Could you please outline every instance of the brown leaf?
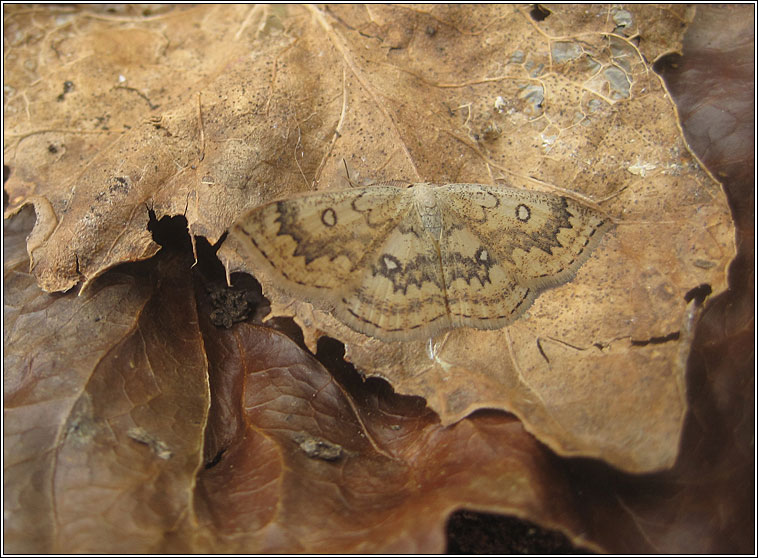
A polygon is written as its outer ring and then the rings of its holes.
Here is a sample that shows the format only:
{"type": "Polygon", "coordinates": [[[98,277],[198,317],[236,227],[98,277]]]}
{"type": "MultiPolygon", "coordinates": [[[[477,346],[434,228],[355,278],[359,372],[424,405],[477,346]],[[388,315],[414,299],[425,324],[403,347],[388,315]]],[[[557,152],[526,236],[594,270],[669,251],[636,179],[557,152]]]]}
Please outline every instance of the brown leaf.
{"type": "Polygon", "coordinates": [[[23,231],[6,231],[18,249],[5,263],[4,430],[5,543],[12,552],[158,552],[166,543],[164,537],[191,511],[195,472],[201,463],[204,424],[208,406],[206,367],[193,300],[185,279],[168,270],[178,268],[161,258],[155,262],[113,272],[93,283],[81,296],[40,293],[22,254],[23,231]]]}
{"type": "Polygon", "coordinates": [[[398,397],[379,380],[361,381],[354,372],[341,374],[345,384],[338,383],[317,361],[280,333],[243,323],[228,329],[211,324],[212,307],[204,285],[196,287],[203,306],[199,319],[205,342],[196,337],[198,319],[186,278],[187,259],[163,256],[155,261],[121,267],[92,282],[82,296],[40,294],[25,266],[22,241],[31,216],[26,210],[9,222],[6,249],[13,248],[6,267],[5,410],[5,536],[9,548],[19,552],[257,552],[440,551],[444,542],[444,524],[450,512],[460,506],[511,513],[553,525],[578,536],[582,529],[567,507],[569,492],[550,456],[514,418],[497,413],[481,414],[446,429],[419,398],[398,397]],[[212,407],[207,415],[206,354],[210,365],[212,407]],[[201,459],[201,431],[206,430],[204,469],[201,459]]]}
{"type": "MultiPolygon", "coordinates": [[[[442,551],[442,528],[450,510],[460,507],[513,514],[562,531],[579,544],[609,552],[746,553],[753,547],[753,518],[754,436],[754,252],[753,124],[750,116],[753,41],[750,29],[753,7],[706,8],[696,21],[697,37],[712,44],[711,50],[687,50],[671,90],[687,92],[681,109],[689,137],[700,138],[705,160],[726,179],[738,226],[740,253],[730,271],[730,292],[711,301],[696,332],[687,393],[693,410],[684,432],[681,455],[674,470],[654,475],[627,475],[595,461],[558,459],[531,438],[509,414],[484,411],[444,428],[419,398],[397,396],[378,379],[361,380],[341,364],[341,356],[318,351],[333,376],[281,335],[243,323],[223,330],[209,325],[210,308],[203,301],[198,319],[187,270],[190,260],[173,258],[121,267],[90,283],[81,296],[40,294],[27,270],[24,240],[35,219],[27,209],[5,222],[4,425],[5,550],[20,552],[295,551],[442,551]],[[206,357],[211,374],[212,407],[207,414],[206,357]],[[724,89],[723,97],[713,96],[715,82],[724,89]],[[731,66],[719,58],[726,50],[731,66]],[[724,113],[734,117],[724,128],[724,113]],[[721,69],[733,74],[711,77],[721,69]]],[[[672,342],[656,338],[635,346],[654,348],[672,342]]],[[[29,171],[31,167],[12,167],[12,173],[29,171]]],[[[30,7],[36,18],[48,12],[30,7]]]]}
{"type": "Polygon", "coordinates": [[[288,138],[287,115],[272,109],[272,118],[250,116],[267,111],[269,81],[276,48],[291,41],[279,31],[270,36],[268,7],[256,6],[218,7],[200,6],[148,17],[102,14],[77,7],[18,9],[6,16],[9,60],[18,62],[7,73],[8,92],[5,155],[15,170],[6,186],[11,204],[9,212],[40,197],[52,208],[37,227],[46,233],[29,249],[38,283],[48,292],[66,290],[82,279],[87,282],[115,264],[151,257],[158,249],[147,230],[149,208],[160,216],[186,214],[192,231],[216,240],[245,206],[258,200],[265,190],[257,185],[272,182],[270,163],[281,157],[288,138]],[[235,56],[240,40],[253,43],[262,54],[252,60],[235,56]],[[242,93],[250,80],[256,89],[249,96],[242,93]],[[45,38],[34,34],[39,27],[51,30],[45,38]],[[285,132],[272,137],[268,131],[279,128],[285,132]],[[34,60],[32,72],[24,61],[34,60]],[[59,88],[68,89],[61,98],[59,88]]]}
{"type": "MultiPolygon", "coordinates": [[[[296,315],[311,347],[323,332],[348,342],[348,356],[364,373],[388,378],[399,392],[422,395],[448,425],[484,406],[514,411],[534,434],[562,454],[595,456],[632,472],[668,468],[675,458],[685,409],[683,374],[696,310],[688,301],[691,289],[708,283],[715,294],[725,289],[725,269],[734,252],[730,220],[720,186],[700,168],[682,139],[671,102],[646,60],[679,48],[690,9],[563,7],[537,22],[527,7],[396,6],[264,7],[201,6],[148,16],[118,16],[71,9],[16,9],[6,19],[9,55],[6,156],[15,169],[7,186],[13,210],[34,202],[40,221],[28,246],[38,282],[47,291],[67,290],[83,278],[85,284],[116,263],[147,258],[158,249],[146,229],[149,207],[157,216],[186,214],[190,232],[215,241],[245,209],[287,193],[339,186],[343,159],[353,169],[351,178],[489,182],[504,180],[516,187],[569,192],[596,200],[618,223],[571,283],[543,294],[526,317],[500,332],[456,331],[429,344],[378,345],[263,283],[275,315],[296,315]],[[90,53],[102,53],[93,67],[90,53]],[[56,31],[38,36],[37,27],[56,31]],[[112,117],[111,106],[125,107],[112,117]]],[[[231,267],[250,269],[224,246],[220,255],[231,267]]]]}
{"type": "MultiPolygon", "coordinates": [[[[348,343],[347,357],[364,373],[387,378],[400,393],[422,395],[447,425],[482,407],[504,408],[517,414],[531,432],[561,454],[595,456],[629,471],[649,471],[671,467],[676,457],[685,409],[684,368],[697,312],[691,290],[705,283],[716,293],[725,289],[725,270],[734,252],[728,210],[720,186],[700,168],[683,141],[670,99],[633,41],[609,33],[631,17],[639,35],[670,39],[668,50],[677,49],[681,20],[667,11],[668,25],[650,22],[662,15],[658,8],[623,13],[598,6],[596,11],[564,8],[544,21],[565,22],[576,38],[548,40],[523,11],[497,7],[497,13],[467,12],[465,16],[452,7],[440,7],[432,25],[425,13],[398,7],[372,10],[332,8],[315,16],[334,45],[355,79],[346,82],[344,96],[361,104],[340,123],[363,117],[373,130],[388,130],[372,149],[386,144],[390,169],[401,147],[422,180],[473,181],[499,176],[519,186],[564,189],[593,197],[618,223],[571,283],[542,294],[527,315],[506,329],[493,332],[458,330],[425,342],[387,345],[353,332],[328,315],[293,298],[280,284],[239,256],[245,251],[227,241],[219,255],[231,270],[252,270],[272,302],[272,315],[295,315],[312,350],[319,335],[327,334],[348,343]],[[507,62],[496,69],[492,49],[511,54],[507,62]],[[496,128],[504,133],[494,139],[485,132],[496,128]],[[437,31],[422,35],[427,23],[437,31]],[[447,160],[461,162],[452,169],[447,160]]],[[[339,140],[357,142],[346,123],[339,140]]],[[[651,58],[663,53],[653,40],[651,58]]]]}
{"type": "Polygon", "coordinates": [[[565,488],[547,456],[514,418],[496,414],[482,414],[445,429],[419,398],[398,397],[378,381],[356,382],[354,372],[347,386],[340,385],[321,365],[281,333],[242,323],[229,331],[216,329],[206,319],[203,324],[211,369],[211,388],[214,396],[206,455],[207,465],[198,478],[199,520],[213,542],[208,544],[215,552],[306,552],[329,553],[358,552],[437,552],[442,548],[444,519],[459,506],[513,513],[579,533],[581,529],[561,502],[568,502],[565,488]]]}
{"type": "Polygon", "coordinates": [[[694,336],[692,354],[687,362],[689,412],[682,438],[682,448],[676,465],[671,471],[645,476],[624,475],[596,463],[578,459],[565,463],[576,494],[580,494],[575,511],[587,520],[587,536],[613,553],[749,553],[754,550],[755,404],[754,370],[755,364],[754,189],[754,47],[754,6],[698,6],[698,14],[685,40],[684,55],[665,60],[662,70],[683,119],[683,132],[712,172],[723,179],[737,227],[738,255],[729,269],[730,291],[709,301],[694,336]]]}

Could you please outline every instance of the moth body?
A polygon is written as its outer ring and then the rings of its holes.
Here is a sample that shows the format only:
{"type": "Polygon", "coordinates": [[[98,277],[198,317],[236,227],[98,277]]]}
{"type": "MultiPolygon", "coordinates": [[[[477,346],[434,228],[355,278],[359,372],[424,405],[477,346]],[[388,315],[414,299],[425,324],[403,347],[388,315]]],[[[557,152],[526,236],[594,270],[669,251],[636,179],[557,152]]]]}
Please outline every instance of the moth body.
{"type": "Polygon", "coordinates": [[[425,231],[429,233],[438,244],[441,238],[443,225],[442,220],[442,213],[436,196],[434,186],[424,183],[414,185],[413,189],[414,201],[414,207],[417,212],[421,222],[425,231]]]}

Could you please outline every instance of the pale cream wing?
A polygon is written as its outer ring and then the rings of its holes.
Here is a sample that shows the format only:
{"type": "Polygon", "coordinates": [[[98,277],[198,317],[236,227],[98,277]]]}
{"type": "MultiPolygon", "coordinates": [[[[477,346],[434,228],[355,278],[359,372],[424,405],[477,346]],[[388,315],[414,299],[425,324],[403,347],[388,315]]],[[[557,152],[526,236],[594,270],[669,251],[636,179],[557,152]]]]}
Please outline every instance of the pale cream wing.
{"type": "Polygon", "coordinates": [[[473,184],[452,184],[436,189],[443,216],[443,236],[440,242],[450,310],[454,320],[473,327],[499,327],[513,321],[526,310],[540,291],[569,281],[611,224],[610,219],[598,211],[566,197],[502,187],[473,184]]]}
{"type": "Polygon", "coordinates": [[[441,257],[445,283],[447,301],[451,322],[454,326],[473,327],[483,329],[494,329],[503,327],[516,319],[532,302],[538,293],[536,289],[520,284],[513,272],[513,266],[509,263],[500,261],[493,250],[463,223],[456,220],[454,215],[447,214],[443,217],[444,223],[440,246],[441,257]]]}
{"type": "Polygon", "coordinates": [[[452,326],[446,307],[440,258],[436,242],[424,228],[416,208],[410,207],[403,220],[386,238],[383,244],[373,249],[363,263],[361,280],[357,283],[357,287],[347,292],[336,309],[337,317],[360,332],[390,341],[428,337],[452,326]]]}
{"type": "Polygon", "coordinates": [[[276,286],[330,311],[363,276],[366,255],[384,245],[404,215],[409,212],[412,203],[405,189],[392,186],[374,186],[337,192],[314,193],[268,203],[254,209],[239,221],[230,232],[245,253],[253,262],[257,272],[267,274],[276,286]]]}

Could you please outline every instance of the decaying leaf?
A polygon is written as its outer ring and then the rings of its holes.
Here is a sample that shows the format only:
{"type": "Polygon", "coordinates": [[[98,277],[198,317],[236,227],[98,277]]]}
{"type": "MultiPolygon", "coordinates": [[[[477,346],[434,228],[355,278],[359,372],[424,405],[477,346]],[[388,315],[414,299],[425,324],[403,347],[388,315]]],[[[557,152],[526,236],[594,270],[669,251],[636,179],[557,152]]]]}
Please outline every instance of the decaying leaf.
{"type": "Polygon", "coordinates": [[[442,547],[444,519],[454,509],[464,504],[483,510],[506,510],[529,519],[549,512],[549,524],[561,526],[582,540],[570,513],[557,504],[564,488],[559,480],[543,494],[542,476],[552,476],[551,463],[514,418],[481,415],[445,429],[418,398],[400,398],[374,384],[340,385],[318,362],[280,333],[242,323],[234,329],[206,338],[214,403],[225,411],[218,415],[211,411],[211,437],[206,448],[207,468],[198,475],[199,523],[211,531],[215,551],[240,552],[254,548],[262,552],[423,552],[442,547]]]}
{"type": "Polygon", "coordinates": [[[42,293],[28,272],[22,248],[5,261],[4,416],[5,544],[15,552],[87,553],[108,552],[157,552],[166,545],[165,535],[191,511],[193,478],[202,461],[203,436],[208,408],[207,366],[197,323],[191,285],[184,269],[192,261],[185,254],[183,266],[164,258],[129,269],[110,272],[81,296],[42,293]]]}
{"type": "Polygon", "coordinates": [[[446,515],[461,505],[514,513],[537,520],[547,513],[549,523],[579,535],[581,528],[563,503],[567,489],[559,478],[548,488],[542,479],[554,475],[552,460],[516,419],[498,414],[470,419],[446,429],[419,398],[398,398],[386,387],[376,390],[359,382],[348,389],[336,382],[324,368],[283,334],[245,323],[227,331],[210,323],[210,303],[204,304],[199,327],[185,263],[165,258],[105,274],[82,297],[42,294],[26,271],[19,241],[4,277],[9,291],[5,366],[25,375],[5,380],[5,541],[14,551],[67,553],[188,551],[263,552],[427,551],[442,548],[446,515]],[[208,415],[207,354],[213,403],[208,415]],[[71,338],[90,341],[85,353],[71,338]]]}
{"type": "MultiPolygon", "coordinates": [[[[146,229],[149,208],[158,216],[185,214],[190,232],[214,241],[251,206],[292,192],[339,187],[343,160],[357,179],[450,182],[504,182],[519,189],[569,193],[593,201],[618,224],[571,282],[543,294],[527,313],[506,329],[481,333],[461,328],[425,341],[387,345],[356,334],[328,315],[306,306],[261,277],[274,314],[295,316],[313,350],[316,337],[325,333],[348,343],[347,357],[365,374],[386,377],[399,392],[423,396],[447,425],[481,407],[514,411],[534,434],[562,454],[594,456],[633,472],[667,468],[675,460],[685,408],[683,373],[696,311],[687,294],[702,283],[721,293],[734,248],[729,215],[720,186],[702,170],[681,137],[673,104],[647,62],[678,48],[688,10],[586,8],[563,9],[539,24],[525,7],[491,6],[472,10],[461,7],[212,7],[165,12],[139,20],[137,41],[133,19],[84,12],[68,14],[61,25],[54,10],[18,10],[6,18],[10,60],[19,61],[5,79],[15,93],[7,101],[6,155],[16,169],[7,186],[12,212],[27,202],[46,207],[29,250],[36,278],[45,291],[66,290],[83,279],[85,285],[113,264],[150,257],[157,248],[146,229]],[[30,72],[20,63],[50,44],[43,64],[30,72]],[[56,30],[44,39],[32,40],[30,21],[40,21],[56,30]],[[668,20],[669,43],[637,41],[639,34],[656,36],[668,20]],[[187,20],[203,18],[203,25],[188,32],[187,20]],[[105,49],[94,69],[88,53],[105,49]],[[112,105],[131,110],[111,117],[112,105]],[[170,77],[187,68],[180,80],[170,77]]],[[[229,270],[259,271],[226,244],[219,253],[229,270]]]]}
{"type": "MultiPolygon", "coordinates": [[[[348,343],[347,357],[365,374],[386,377],[399,392],[422,395],[448,425],[478,408],[491,407],[513,410],[539,438],[563,454],[596,456],[633,472],[670,467],[676,456],[685,409],[684,369],[697,309],[690,291],[705,283],[716,293],[724,289],[726,267],[735,253],[730,220],[721,187],[700,167],[682,139],[672,103],[644,57],[656,58],[661,52],[641,52],[633,40],[616,33],[612,19],[596,17],[578,24],[573,39],[547,39],[523,10],[504,11],[486,24],[463,17],[470,35],[455,30],[477,47],[460,47],[454,59],[442,50],[443,33],[421,36],[387,52],[370,47],[395,40],[393,11],[356,11],[316,14],[354,80],[346,80],[342,93],[350,109],[344,118],[368,118],[372,130],[388,129],[386,136],[406,149],[400,156],[389,149],[382,173],[396,161],[411,161],[418,176],[453,181],[479,173],[527,189],[567,190],[588,196],[613,218],[617,226],[570,283],[543,294],[522,318],[499,332],[477,332],[461,329],[414,343],[385,343],[353,333],[331,316],[302,303],[282,282],[267,278],[264,270],[233,237],[219,252],[230,268],[254,272],[272,301],[272,315],[295,315],[312,347],[323,332],[348,343]],[[499,52],[510,53],[506,61],[495,67],[489,47],[497,36],[499,52]],[[492,121],[503,134],[494,140],[476,130],[492,129],[492,121]],[[435,60],[430,67],[418,67],[419,58],[435,60]],[[454,170],[439,154],[460,164],[454,170]]],[[[409,29],[424,29],[425,14],[411,12],[409,29]]],[[[636,26],[653,14],[613,13],[622,22],[633,16],[636,26]]],[[[345,125],[335,145],[351,142],[351,127],[345,125]]],[[[308,259],[301,249],[293,249],[294,258],[308,259]]],[[[372,172],[362,164],[360,174],[372,172]]],[[[560,14],[570,20],[574,12],[560,14]]]]}
{"type": "MultiPolygon", "coordinates": [[[[707,328],[694,335],[703,297],[723,291],[735,247],[722,188],[702,169],[681,136],[672,104],[650,64],[677,49],[693,13],[686,7],[371,6],[286,6],[110,7],[7,6],[4,15],[6,196],[4,367],[4,533],[7,550],[21,552],[441,552],[446,520],[456,508],[511,515],[560,531],[578,546],[610,552],[745,552],[752,523],[743,485],[752,473],[749,422],[752,365],[740,376],[754,339],[754,317],[728,309],[754,306],[720,296],[706,312],[707,328]],[[261,204],[301,192],[345,189],[344,166],[360,188],[374,181],[477,182],[570,196],[601,208],[616,224],[570,282],[546,293],[510,327],[488,332],[459,328],[420,342],[382,342],[347,329],[337,320],[263,280],[275,316],[295,316],[309,345],[330,372],[288,337],[246,322],[263,311],[249,287],[219,288],[220,268],[205,279],[204,240],[197,239],[199,266],[191,269],[190,252],[153,255],[159,250],[146,226],[152,216],[185,215],[190,235],[216,242],[238,218],[261,204]],[[361,375],[351,370],[324,334],[341,339],[361,375]],[[693,337],[697,348],[686,387],[684,373],[693,337]],[[623,472],[663,470],[672,464],[682,443],[675,468],[641,477],[623,472]],[[735,330],[731,341],[714,344],[724,328],[735,330]],[[681,433],[688,400],[693,410],[681,433]]],[[[228,268],[260,274],[225,242],[220,254],[228,268]]],[[[752,231],[752,204],[736,209],[737,222],[752,231]]],[[[741,256],[731,270],[749,269],[741,256]]]]}

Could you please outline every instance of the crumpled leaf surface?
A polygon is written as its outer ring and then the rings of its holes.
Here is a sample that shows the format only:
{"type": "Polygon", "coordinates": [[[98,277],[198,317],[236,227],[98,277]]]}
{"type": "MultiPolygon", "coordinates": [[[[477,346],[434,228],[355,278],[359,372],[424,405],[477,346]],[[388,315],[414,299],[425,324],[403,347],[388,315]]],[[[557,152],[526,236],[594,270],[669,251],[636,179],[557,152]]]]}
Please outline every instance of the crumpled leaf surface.
{"type": "Polygon", "coordinates": [[[641,476],[627,475],[595,461],[558,459],[543,446],[532,442],[510,415],[480,412],[450,428],[442,428],[420,400],[395,395],[377,379],[362,384],[355,375],[338,374],[330,381],[312,360],[279,335],[265,355],[239,341],[252,339],[253,327],[240,323],[228,333],[208,327],[205,308],[194,312],[185,258],[123,267],[90,284],[81,296],[40,294],[28,269],[23,244],[32,224],[26,211],[7,221],[5,242],[4,431],[5,549],[19,552],[240,550],[239,539],[247,542],[245,550],[277,549],[281,552],[322,549],[440,552],[446,511],[458,507],[514,514],[566,532],[576,544],[613,552],[749,552],[753,542],[752,498],[754,389],[753,246],[752,118],[744,113],[751,105],[753,36],[739,25],[752,20],[742,6],[702,10],[699,44],[716,45],[692,58],[703,66],[681,66],[680,84],[689,104],[679,105],[686,123],[693,122],[690,141],[704,147],[704,160],[729,183],[742,252],[730,270],[731,293],[712,301],[704,314],[688,364],[688,398],[692,407],[676,467],[669,472],[641,476]],[[367,520],[336,543],[323,527],[325,517],[300,515],[288,503],[318,507],[339,525],[346,502],[375,520],[387,509],[395,528],[385,542],[387,531],[367,520]],[[368,509],[373,490],[381,491],[404,464],[423,489],[412,496],[390,481],[377,509],[368,509]],[[466,490],[446,490],[450,470],[461,470],[466,490]],[[196,372],[206,361],[211,375],[212,406],[208,412],[208,386],[196,372]],[[282,380],[256,394],[255,375],[282,380]],[[303,502],[297,494],[303,488],[326,502],[303,502]],[[339,427],[343,422],[359,427],[369,442],[339,427]],[[328,462],[336,447],[359,452],[328,462]],[[479,467],[491,456],[511,458],[490,468],[479,467]],[[247,354],[267,359],[268,368],[239,356],[247,354]],[[187,380],[177,381],[177,362],[186,367],[187,380]],[[344,471],[368,476],[361,485],[344,471]],[[523,453],[512,459],[513,447],[523,453]]]}
{"type": "Polygon", "coordinates": [[[569,510],[561,504],[571,499],[561,481],[544,490],[543,478],[555,474],[551,462],[515,418],[482,414],[445,429],[419,398],[394,397],[385,384],[355,382],[344,388],[318,362],[280,333],[242,323],[237,329],[221,334],[206,329],[211,381],[220,413],[212,413],[210,428],[213,435],[206,447],[206,461],[221,460],[198,475],[199,522],[213,533],[209,548],[239,553],[254,548],[261,552],[292,551],[326,553],[359,552],[425,552],[432,548],[442,548],[444,518],[461,504],[461,496],[478,508],[500,510],[504,504],[514,513],[531,518],[550,515],[549,524],[571,525],[579,533],[569,510]]]}
{"type": "MultiPolygon", "coordinates": [[[[705,283],[717,294],[726,287],[725,269],[734,252],[731,224],[721,187],[700,168],[681,137],[672,103],[647,62],[677,48],[692,11],[687,7],[598,7],[558,7],[543,21],[535,21],[526,6],[455,7],[196,7],[139,18],[75,12],[63,15],[54,10],[19,10],[5,18],[10,47],[5,59],[16,64],[5,80],[14,91],[5,104],[9,124],[5,151],[16,169],[7,186],[13,210],[32,202],[40,220],[28,244],[38,283],[47,291],[60,291],[91,280],[116,263],[147,258],[158,249],[146,229],[149,207],[159,216],[185,214],[191,233],[215,241],[244,210],[275,197],[309,189],[339,187],[343,159],[356,180],[508,182],[514,186],[572,192],[594,199],[618,224],[571,283],[543,294],[523,319],[497,332],[458,330],[429,342],[385,345],[359,335],[264,283],[274,315],[296,315],[311,348],[323,332],[348,343],[347,358],[366,374],[386,377],[398,392],[423,396],[447,425],[482,407],[505,409],[516,413],[536,436],[562,454],[593,456],[633,472],[668,468],[675,459],[686,405],[683,376],[696,310],[687,293],[705,283]],[[56,32],[35,36],[39,26],[56,32]],[[103,52],[93,68],[91,52],[103,52]]],[[[254,272],[226,245],[220,255],[230,268],[254,272]]]]}
{"type": "MultiPolygon", "coordinates": [[[[523,12],[506,10],[484,22],[464,19],[471,34],[458,39],[455,59],[433,49],[419,31],[404,39],[392,34],[399,16],[393,12],[354,10],[336,21],[318,18],[343,60],[357,80],[345,92],[353,112],[371,119],[377,103],[385,114],[371,121],[371,129],[385,129],[406,152],[420,180],[477,181],[477,166],[492,177],[503,177],[519,186],[568,188],[595,199],[618,223],[571,283],[541,295],[526,317],[505,329],[492,332],[457,330],[424,343],[386,344],[358,335],[279,290],[275,282],[258,275],[273,305],[272,314],[297,315],[309,338],[323,331],[347,343],[347,356],[364,374],[385,376],[399,392],[422,395],[447,425],[484,406],[514,411],[534,434],[562,454],[595,456],[633,472],[670,467],[676,456],[685,405],[683,374],[696,309],[687,300],[690,289],[707,282],[717,293],[725,287],[725,269],[734,252],[730,220],[721,187],[701,170],[681,139],[674,110],[662,86],[632,42],[601,33],[603,26],[588,20],[577,21],[576,40],[547,40],[523,12]],[[493,43],[510,56],[498,70],[486,54],[493,43]],[[426,150],[462,163],[454,170],[425,156],[426,150]],[[463,124],[432,107],[466,111],[463,124]],[[389,53],[370,47],[375,36],[391,44],[389,53]],[[487,130],[500,129],[503,137],[488,141],[487,130]],[[419,58],[435,60],[431,67],[418,65],[419,58]],[[364,110],[361,91],[371,99],[364,110]]],[[[231,269],[255,270],[237,256],[242,251],[228,241],[219,254],[231,269]]],[[[423,28],[423,16],[415,12],[409,30],[423,28]]],[[[576,14],[569,10],[547,18],[572,19],[576,14]]],[[[346,124],[339,139],[350,138],[351,127],[346,124]]]]}
{"type": "Polygon", "coordinates": [[[191,511],[193,479],[202,459],[203,437],[209,403],[206,359],[199,330],[186,326],[197,323],[193,295],[181,267],[165,258],[121,272],[114,270],[81,296],[42,293],[30,275],[22,244],[24,229],[10,233],[12,245],[5,245],[4,429],[5,543],[16,552],[100,552],[106,544],[111,552],[150,552],[165,544],[164,537],[191,511]]]}
{"type": "Polygon", "coordinates": [[[211,324],[209,306],[198,321],[186,259],[164,257],[107,273],[80,296],[41,293],[25,268],[22,219],[15,220],[9,235],[11,256],[6,263],[6,366],[11,374],[5,378],[5,542],[16,552],[294,552],[429,551],[443,546],[446,515],[462,504],[515,514],[581,533],[581,528],[569,509],[570,492],[550,456],[514,417],[495,413],[478,415],[445,429],[421,399],[394,396],[386,384],[364,383],[352,372],[352,385],[343,388],[320,363],[280,332],[244,323],[226,331],[211,324]]]}

